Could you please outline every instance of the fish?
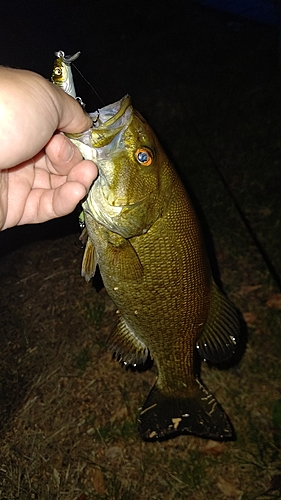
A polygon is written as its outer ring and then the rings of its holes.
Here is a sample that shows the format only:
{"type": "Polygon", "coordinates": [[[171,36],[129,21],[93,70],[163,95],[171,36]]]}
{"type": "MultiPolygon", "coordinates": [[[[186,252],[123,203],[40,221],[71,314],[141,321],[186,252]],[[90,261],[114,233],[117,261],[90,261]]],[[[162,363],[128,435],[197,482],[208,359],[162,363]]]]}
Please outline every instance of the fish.
{"type": "Polygon", "coordinates": [[[138,430],[144,440],[151,441],[167,439],[184,433],[215,440],[227,440],[235,438],[233,426],[221,406],[200,379],[200,359],[216,364],[231,358],[236,351],[239,339],[239,321],[236,308],[216,285],[213,279],[201,229],[191,201],[177,173],[150,126],[132,104],[130,96],[126,95],[120,100],[93,113],[93,127],[84,133],[69,135],[85,157],[93,160],[98,167],[99,174],[82,205],[84,213],[87,236],[81,274],[88,281],[93,277],[98,266],[106,289],[117,308],[117,322],[108,340],[109,347],[117,359],[124,364],[134,366],[145,364],[149,357],[155,362],[158,371],[157,378],[138,416],[138,430]]]}

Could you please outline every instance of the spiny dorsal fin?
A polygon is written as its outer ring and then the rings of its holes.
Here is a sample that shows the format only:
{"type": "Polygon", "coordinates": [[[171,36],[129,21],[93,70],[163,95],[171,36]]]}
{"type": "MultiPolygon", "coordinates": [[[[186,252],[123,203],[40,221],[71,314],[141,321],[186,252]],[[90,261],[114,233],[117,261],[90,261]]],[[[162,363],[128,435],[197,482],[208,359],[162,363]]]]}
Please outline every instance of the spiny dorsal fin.
{"type": "Polygon", "coordinates": [[[85,249],[82,263],[81,276],[84,277],[87,282],[95,275],[97,260],[95,249],[93,244],[89,237],[88,237],[85,249]]]}
{"type": "Polygon", "coordinates": [[[201,359],[209,361],[216,364],[220,363],[232,357],[236,349],[239,338],[239,320],[234,306],[223,293],[219,290],[217,286],[213,283],[210,308],[207,320],[203,331],[196,344],[201,359]]]}

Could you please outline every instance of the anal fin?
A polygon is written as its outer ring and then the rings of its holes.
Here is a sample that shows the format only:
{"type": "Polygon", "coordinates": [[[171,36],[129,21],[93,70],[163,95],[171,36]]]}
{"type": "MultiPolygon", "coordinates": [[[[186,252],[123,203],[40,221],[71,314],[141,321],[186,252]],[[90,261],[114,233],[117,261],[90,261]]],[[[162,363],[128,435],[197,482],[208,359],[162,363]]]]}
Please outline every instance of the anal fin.
{"type": "Polygon", "coordinates": [[[230,440],[234,438],[234,433],[233,428],[226,414],[217,402],[212,394],[197,380],[198,388],[190,397],[177,398],[163,394],[156,384],[150,392],[139,417],[138,429],[142,438],[146,440],[168,439],[181,434],[190,434],[209,439],[222,441],[223,440],[230,440]]]}
{"type": "Polygon", "coordinates": [[[109,337],[108,342],[109,347],[119,361],[129,365],[136,366],[134,365],[144,364],[147,359],[148,355],[148,349],[144,343],[136,337],[134,333],[130,330],[125,321],[123,317],[119,317],[118,323],[113,331],[109,337]]]}

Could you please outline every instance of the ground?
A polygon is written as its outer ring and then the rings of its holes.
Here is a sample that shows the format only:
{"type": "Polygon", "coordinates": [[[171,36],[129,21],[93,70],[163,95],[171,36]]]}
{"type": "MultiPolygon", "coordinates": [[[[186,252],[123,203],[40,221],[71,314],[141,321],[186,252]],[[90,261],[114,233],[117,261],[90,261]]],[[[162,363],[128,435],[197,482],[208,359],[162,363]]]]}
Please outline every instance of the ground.
{"type": "MultiPolygon", "coordinates": [[[[168,11],[160,11],[159,32],[155,34],[156,9],[146,9],[146,29],[137,36],[131,25],[124,31],[117,48],[111,47],[111,71],[116,77],[113,83],[107,82],[104,99],[111,103],[129,90],[136,105],[152,125],[174,162],[194,202],[203,230],[215,277],[241,313],[243,348],[232,366],[225,370],[203,364],[201,377],[228,414],[235,428],[236,438],[233,442],[219,443],[190,436],[181,436],[165,442],[145,443],[137,434],[137,415],[158,373],[155,366],[145,371],[124,369],[107,350],[106,341],[115,321],[115,309],[98,276],[88,284],[79,276],[83,252],[78,243],[79,231],[76,214],[39,226],[12,229],[0,234],[1,329],[0,360],[1,433],[0,438],[0,500],[100,500],[158,499],[264,500],[281,497],[281,366],[280,225],[281,217],[280,194],[280,151],[281,91],[278,61],[278,34],[274,27],[266,27],[235,19],[192,5],[184,14],[179,9],[170,20],[168,11]],[[139,68],[150,76],[139,82],[139,68]],[[121,47],[122,57],[114,57],[121,47]],[[159,47],[159,39],[164,46],[163,53],[159,47]],[[136,47],[139,61],[136,69],[136,47]]],[[[107,18],[100,40],[107,49],[105,32],[112,30],[117,18],[107,18]]],[[[101,80],[109,69],[99,65],[101,80]]],[[[141,12],[134,12],[136,24],[141,12]]],[[[96,2],[98,16],[102,7],[96,2]]]]}

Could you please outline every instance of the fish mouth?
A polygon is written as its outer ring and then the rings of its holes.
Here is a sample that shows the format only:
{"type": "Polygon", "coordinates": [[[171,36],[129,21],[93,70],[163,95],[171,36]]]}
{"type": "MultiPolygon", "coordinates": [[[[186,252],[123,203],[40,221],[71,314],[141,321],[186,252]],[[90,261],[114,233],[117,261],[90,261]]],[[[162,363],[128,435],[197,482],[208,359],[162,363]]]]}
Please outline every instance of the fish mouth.
{"type": "Polygon", "coordinates": [[[118,198],[109,203],[110,200],[104,194],[100,185],[97,192],[97,186],[95,186],[95,191],[93,196],[88,196],[83,205],[83,211],[109,230],[119,234],[125,238],[128,238],[134,235],[134,230],[124,224],[123,213],[127,218],[128,212],[135,210],[142,204],[142,200],[130,204],[123,202],[118,198]]]}
{"type": "Polygon", "coordinates": [[[84,158],[92,160],[98,164],[101,156],[103,156],[102,150],[105,148],[104,155],[107,155],[106,147],[112,148],[112,144],[115,139],[115,147],[120,134],[128,124],[133,111],[130,97],[127,93],[122,99],[89,114],[93,121],[93,124],[91,128],[81,133],[69,133],[67,135],[78,148],[84,158]]]}
{"type": "Polygon", "coordinates": [[[123,211],[127,211],[132,210],[136,208],[142,204],[142,200],[131,204],[118,204],[120,205],[109,204],[106,200],[106,202],[102,204],[100,200],[92,199],[90,202],[88,199],[87,206],[84,201],[84,210],[90,215],[95,218],[98,215],[100,219],[101,214],[108,219],[110,218],[110,220],[115,217],[119,216],[123,211]]]}
{"type": "Polygon", "coordinates": [[[127,93],[122,99],[112,104],[105,106],[90,114],[93,120],[93,128],[95,129],[101,127],[103,128],[114,127],[120,118],[124,115],[126,111],[131,105],[131,98],[127,93]]]}
{"type": "Polygon", "coordinates": [[[101,187],[100,192],[102,194],[102,198],[106,206],[110,207],[113,211],[116,207],[117,210],[124,209],[128,209],[133,208],[139,205],[143,202],[144,198],[138,199],[140,200],[130,202],[125,198],[120,197],[116,197],[111,191],[109,186],[105,186],[105,190],[101,183],[101,187]]]}
{"type": "Polygon", "coordinates": [[[121,214],[122,211],[128,211],[136,208],[143,203],[143,199],[138,200],[130,203],[127,199],[115,197],[109,187],[102,182],[99,176],[94,185],[93,196],[88,196],[87,201],[88,209],[96,214],[106,213],[111,219],[121,214]]]}

